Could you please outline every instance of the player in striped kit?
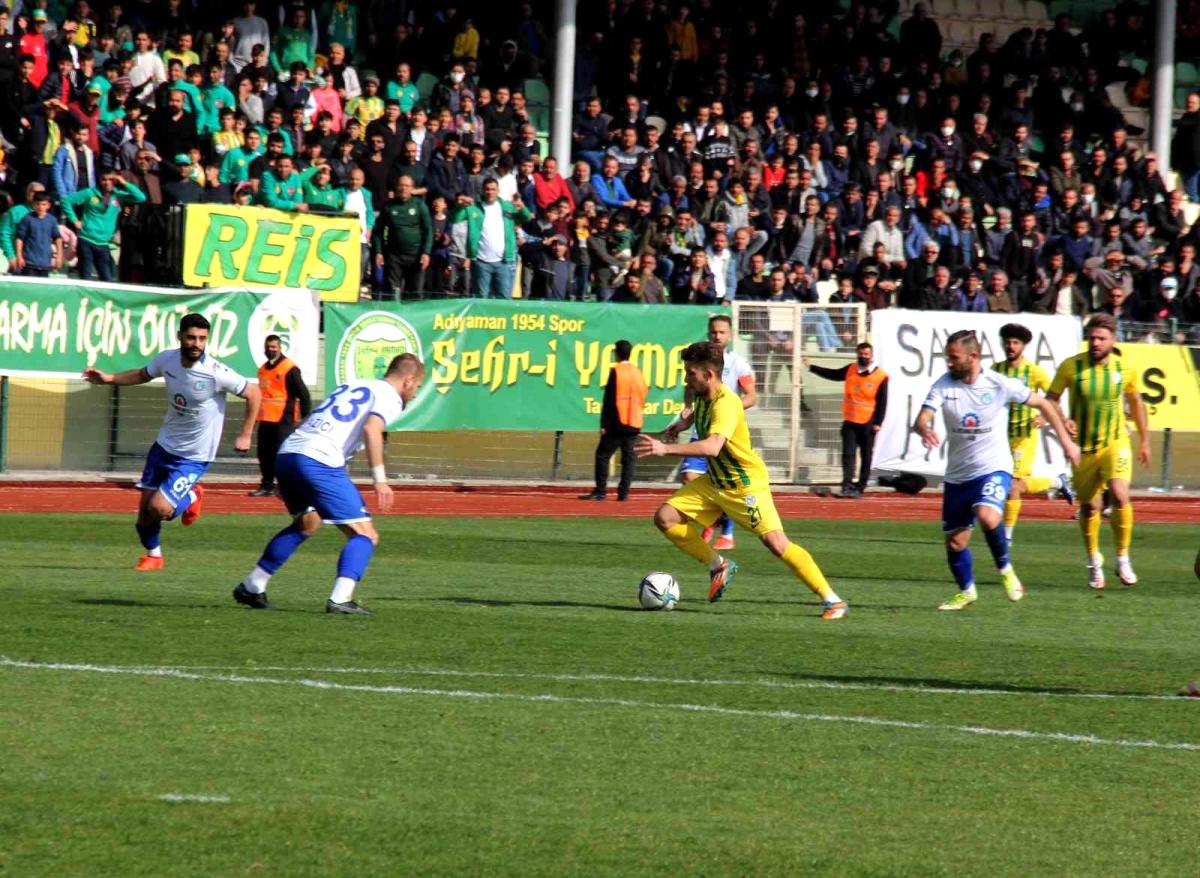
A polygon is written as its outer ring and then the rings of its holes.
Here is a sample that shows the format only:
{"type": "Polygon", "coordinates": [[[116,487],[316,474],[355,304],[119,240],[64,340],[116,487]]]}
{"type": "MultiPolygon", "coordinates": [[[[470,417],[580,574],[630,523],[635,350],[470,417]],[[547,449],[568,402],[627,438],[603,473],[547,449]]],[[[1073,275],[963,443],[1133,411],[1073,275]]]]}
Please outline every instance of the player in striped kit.
{"type": "MultiPolygon", "coordinates": [[[[1075,496],[1066,473],[1051,478],[1032,475],[1043,420],[1032,407],[1022,404],[1012,404],[1009,409],[1008,426],[1008,439],[1013,458],[1013,485],[1004,509],[1004,525],[1007,538],[1011,542],[1022,504],[1022,495],[1037,495],[1057,490],[1070,506],[1075,496]]],[[[1050,378],[1040,366],[1025,359],[1023,354],[1032,337],[1031,331],[1023,325],[1011,323],[1003,326],[1000,331],[1006,359],[993,365],[993,370],[1007,377],[1016,379],[1032,390],[1044,394],[1050,386],[1050,378]]]]}
{"type": "Polygon", "coordinates": [[[362,497],[346,470],[346,461],[365,445],[380,512],[390,511],[393,500],[384,465],[384,434],[388,425],[397,419],[418,392],[424,377],[424,365],[415,355],[408,353],[393,357],[382,380],[366,380],[339,385],[285,441],[278,452],[276,472],[279,489],[293,521],[271,539],[255,567],[233,591],[234,600],[253,609],[272,609],[266,594],[269,579],[324,522],[336,525],[348,538],[338,559],[336,580],[325,608],[327,613],[368,616],[373,614],[353,600],[354,590],[364,574],[379,539],[362,497]]]}
{"type": "Polygon", "coordinates": [[[258,387],[205,353],[211,325],[201,314],[187,314],[181,319],[178,333],[179,347],[160,353],[145,366],[110,375],[95,368],[87,368],[81,376],[92,385],[133,386],[163,378],[169,406],[156,439],[149,452],[137,487],[142,491],[135,528],[145,551],[134,569],[143,572],[162,570],[164,562],[160,541],[161,522],[180,518],[184,526],[192,525],[200,516],[204,490],[198,482],[216,456],[223,430],[227,392],[246,399],[246,411],[234,448],[241,453],[248,452],[261,398],[258,387]]]}
{"type": "Polygon", "coordinates": [[[1116,571],[1122,584],[1133,587],[1138,581],[1129,557],[1134,519],[1129,489],[1132,472],[1132,456],[1126,412],[1127,405],[1139,433],[1138,461],[1147,466],[1151,458],[1147,414],[1138,390],[1136,374],[1124,364],[1115,346],[1117,325],[1111,314],[1093,314],[1084,328],[1088,350],[1066,360],[1059,366],[1046,398],[1056,403],[1064,393],[1070,394],[1068,428],[1077,439],[1082,457],[1072,474],[1080,505],[1080,521],[1087,557],[1089,587],[1102,590],[1106,584],[1099,544],[1101,517],[1098,500],[1105,483],[1111,488],[1114,504],[1111,520],[1116,546],[1116,571]]]}

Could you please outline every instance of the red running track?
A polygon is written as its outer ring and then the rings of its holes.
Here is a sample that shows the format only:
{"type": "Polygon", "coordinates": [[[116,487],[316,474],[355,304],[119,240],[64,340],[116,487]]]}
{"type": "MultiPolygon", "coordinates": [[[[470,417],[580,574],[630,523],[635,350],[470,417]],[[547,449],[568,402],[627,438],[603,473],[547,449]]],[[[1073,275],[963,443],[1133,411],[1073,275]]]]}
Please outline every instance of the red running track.
{"type": "MultiPolygon", "coordinates": [[[[576,496],[590,487],[475,487],[394,485],[395,503],[391,515],[484,517],[531,516],[636,518],[649,516],[670,492],[664,489],[635,489],[629,501],[584,502],[576,496]]],[[[846,500],[807,493],[778,492],[773,496],[782,517],[888,521],[939,520],[941,495],[933,492],[912,496],[889,493],[872,493],[860,500],[846,500]]],[[[139,494],[130,484],[49,482],[45,483],[0,483],[0,512],[18,513],[57,512],[134,512],[139,494]]],[[[205,514],[286,514],[281,502],[274,498],[255,498],[246,496],[252,485],[216,484],[206,486],[205,514]]],[[[1138,523],[1200,523],[1200,498],[1142,497],[1135,499],[1138,523]]],[[[1024,520],[1068,520],[1071,512],[1062,501],[1036,498],[1026,500],[1021,513],[1024,520]]],[[[373,505],[373,495],[369,488],[363,491],[369,505],[373,505]]]]}

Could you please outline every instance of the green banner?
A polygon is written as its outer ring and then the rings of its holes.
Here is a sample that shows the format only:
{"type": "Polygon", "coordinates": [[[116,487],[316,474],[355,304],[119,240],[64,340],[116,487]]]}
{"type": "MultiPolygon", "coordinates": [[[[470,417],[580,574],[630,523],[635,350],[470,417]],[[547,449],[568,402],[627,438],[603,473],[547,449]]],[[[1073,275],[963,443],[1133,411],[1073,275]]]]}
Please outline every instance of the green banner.
{"type": "Polygon", "coordinates": [[[677,306],[490,300],[447,300],[388,305],[325,304],[326,389],[354,380],[381,377],[392,356],[409,351],[421,357],[427,368],[425,386],[395,428],[407,430],[597,430],[605,383],[613,363],[613,344],[624,337],[633,344],[632,361],[643,371],[649,390],[645,411],[647,429],[661,429],[678,413],[682,405],[684,369],[679,356],[685,346],[705,337],[708,317],[718,309],[677,306]]]}
{"type": "Polygon", "coordinates": [[[193,311],[205,315],[212,325],[207,352],[244,376],[255,377],[266,335],[279,334],[288,353],[309,381],[316,379],[319,316],[314,294],[304,290],[223,290],[185,291],[104,283],[14,278],[0,278],[0,374],[40,377],[78,377],[87,366],[113,372],[141,366],[161,351],[178,346],[177,334],[180,317],[193,311]]]}

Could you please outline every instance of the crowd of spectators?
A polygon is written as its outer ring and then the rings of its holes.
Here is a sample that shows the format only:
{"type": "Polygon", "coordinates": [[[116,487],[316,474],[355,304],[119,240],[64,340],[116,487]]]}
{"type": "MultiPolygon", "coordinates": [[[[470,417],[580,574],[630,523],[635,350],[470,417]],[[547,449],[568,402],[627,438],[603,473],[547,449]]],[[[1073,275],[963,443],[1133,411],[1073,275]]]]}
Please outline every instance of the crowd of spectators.
{"type": "MultiPolygon", "coordinates": [[[[256,204],[285,210],[351,213],[361,221],[364,291],[384,298],[443,293],[667,303],[818,300],[818,285],[835,287],[829,300],[881,307],[1073,314],[1112,312],[1124,326],[1200,324],[1200,225],[1188,224],[1185,199],[1200,200],[1200,94],[1191,94],[1176,125],[1172,160],[1182,185],[1169,192],[1165,172],[1109,98],[1110,83],[1144,93],[1145,78],[1122,60],[1148,51],[1152,5],[1122,2],[1079,32],[1067,14],[1001,38],[986,33],[972,52],[943,51],[943,34],[926,4],[918,2],[895,28],[896,1],[854,2],[843,12],[833,3],[606,0],[580,5],[571,156],[548,156],[544,72],[553,69],[552,2],[245,1],[236,7],[178,0],[21,0],[0,12],[1,247],[10,271],[44,276],[73,262],[81,276],[138,282],[167,280],[170,207],[192,203],[256,204]],[[109,257],[111,241],[120,240],[119,266],[109,257]]],[[[1200,3],[1180,2],[1181,47],[1200,31],[1200,3]]]]}

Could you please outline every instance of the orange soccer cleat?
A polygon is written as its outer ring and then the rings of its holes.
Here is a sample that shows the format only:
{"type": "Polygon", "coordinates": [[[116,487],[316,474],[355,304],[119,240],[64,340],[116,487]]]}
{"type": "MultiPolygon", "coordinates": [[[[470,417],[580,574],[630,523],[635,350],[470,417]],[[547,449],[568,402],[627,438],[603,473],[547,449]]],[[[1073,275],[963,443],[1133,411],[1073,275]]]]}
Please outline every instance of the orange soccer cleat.
{"type": "Polygon", "coordinates": [[[135,567],[135,571],[140,572],[144,572],[161,570],[164,565],[164,558],[161,556],[153,556],[146,554],[140,558],[135,567]]]}
{"type": "Polygon", "coordinates": [[[189,526],[195,523],[202,514],[202,505],[204,494],[204,488],[197,483],[192,489],[195,495],[195,499],[184,512],[181,517],[182,526],[189,526]]]}

